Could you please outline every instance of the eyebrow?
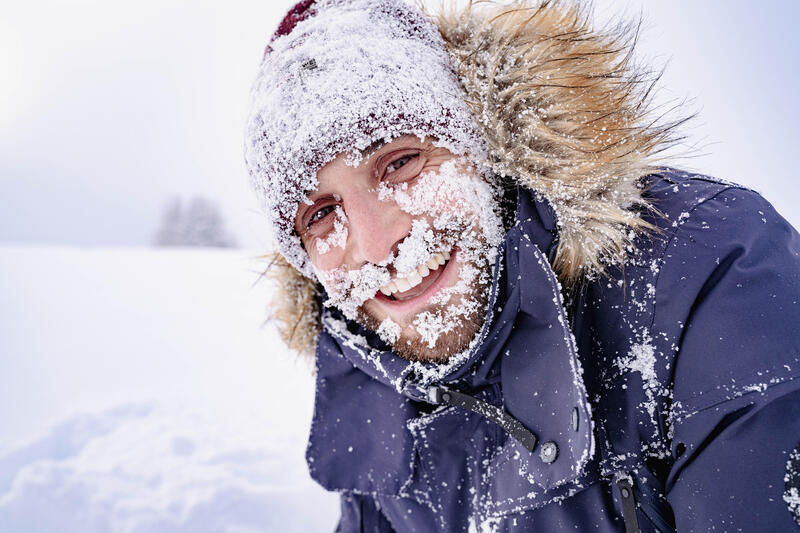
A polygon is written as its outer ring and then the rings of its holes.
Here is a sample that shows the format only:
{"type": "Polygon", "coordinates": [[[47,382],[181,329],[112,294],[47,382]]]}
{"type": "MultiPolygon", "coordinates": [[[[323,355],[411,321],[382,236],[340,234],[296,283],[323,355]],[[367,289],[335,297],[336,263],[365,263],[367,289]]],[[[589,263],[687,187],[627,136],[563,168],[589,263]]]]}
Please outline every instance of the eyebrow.
{"type": "MultiPolygon", "coordinates": [[[[369,146],[359,151],[359,152],[364,161],[367,159],[377,151],[378,151],[389,143],[384,139],[380,139],[375,141],[369,146]]],[[[400,149],[409,148],[413,146],[413,142],[410,140],[406,141],[401,141],[400,146],[397,147],[400,149]]]]}
{"type": "Polygon", "coordinates": [[[369,146],[364,149],[359,151],[363,159],[369,158],[372,154],[378,150],[386,144],[385,140],[381,139],[375,141],[369,146]]]}

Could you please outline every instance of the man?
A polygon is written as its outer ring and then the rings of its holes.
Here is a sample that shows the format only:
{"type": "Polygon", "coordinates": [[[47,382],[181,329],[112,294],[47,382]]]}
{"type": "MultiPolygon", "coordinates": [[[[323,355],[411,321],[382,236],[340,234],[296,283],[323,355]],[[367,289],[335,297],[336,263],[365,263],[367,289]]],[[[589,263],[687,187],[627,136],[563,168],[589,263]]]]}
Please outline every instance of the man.
{"type": "Polygon", "coordinates": [[[305,0],[290,10],[269,44],[254,89],[245,151],[251,177],[270,214],[280,254],[273,265],[282,281],[275,309],[286,343],[300,351],[315,348],[317,392],[307,458],[312,476],[326,489],[342,492],[342,531],[791,531],[798,520],[797,465],[800,459],[800,351],[800,241],[796,232],[758,194],[736,185],[655,165],[655,155],[674,142],[673,124],[653,120],[646,106],[651,85],[631,64],[624,36],[593,31],[578,6],[563,2],[522,3],[511,6],[470,6],[432,20],[398,0],[305,0]]]}

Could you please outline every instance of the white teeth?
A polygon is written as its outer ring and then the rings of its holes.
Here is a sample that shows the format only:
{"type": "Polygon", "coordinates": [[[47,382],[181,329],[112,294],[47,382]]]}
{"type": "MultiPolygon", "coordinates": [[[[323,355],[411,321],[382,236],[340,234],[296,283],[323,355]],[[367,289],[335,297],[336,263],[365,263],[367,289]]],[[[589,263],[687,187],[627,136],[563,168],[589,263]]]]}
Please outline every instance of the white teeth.
{"type": "Polygon", "coordinates": [[[450,258],[450,252],[441,252],[435,254],[424,264],[418,266],[416,270],[412,272],[404,278],[398,278],[381,287],[380,290],[384,295],[389,296],[396,292],[404,292],[421,283],[423,278],[429,275],[431,271],[438,269],[440,265],[444,265],[450,258]]]}
{"type": "Polygon", "coordinates": [[[400,292],[403,292],[410,289],[412,287],[411,286],[409,282],[406,278],[400,278],[396,280],[395,281],[397,287],[400,292]]]}

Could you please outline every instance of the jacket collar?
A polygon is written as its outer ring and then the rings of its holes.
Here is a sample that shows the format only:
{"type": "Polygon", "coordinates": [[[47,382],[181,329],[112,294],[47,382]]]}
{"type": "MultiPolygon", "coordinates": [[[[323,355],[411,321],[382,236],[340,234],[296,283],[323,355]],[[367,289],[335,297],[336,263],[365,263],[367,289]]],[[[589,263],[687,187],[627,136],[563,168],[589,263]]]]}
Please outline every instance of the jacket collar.
{"type": "Polygon", "coordinates": [[[478,380],[470,379],[472,385],[479,386],[488,380],[489,370],[493,365],[500,347],[509,333],[512,320],[518,309],[505,305],[507,295],[518,282],[515,271],[510,282],[504,261],[507,255],[511,235],[518,228],[524,226],[526,237],[546,255],[551,258],[558,241],[556,233],[557,223],[555,212],[545,198],[523,187],[516,187],[515,224],[498,247],[493,268],[493,281],[483,327],[471,350],[456,356],[444,364],[413,362],[400,358],[373,332],[344,318],[336,309],[323,308],[322,318],[326,331],[341,345],[344,356],[356,367],[371,377],[416,400],[424,398],[426,389],[431,385],[449,383],[477,375],[478,380]]]}
{"type": "Polygon", "coordinates": [[[554,488],[578,477],[593,452],[592,423],[574,343],[561,302],[559,284],[546,256],[556,245],[557,220],[548,204],[525,189],[517,190],[516,218],[497,254],[489,315],[476,348],[455,362],[439,365],[405,361],[388,350],[376,335],[341,318],[333,309],[324,314],[325,327],[317,345],[317,393],[307,457],[312,476],[327,489],[400,495],[414,475],[415,440],[409,428],[421,415],[421,401],[432,384],[455,388],[470,394],[502,390],[503,408],[545,442],[558,443],[561,459],[545,466],[528,451],[510,450],[525,463],[518,466],[541,487],[554,488]],[[573,412],[580,418],[579,430],[570,430],[573,412]],[[353,457],[353,450],[358,450],[357,462],[353,457]],[[531,391],[538,392],[535,402],[531,391]]]}

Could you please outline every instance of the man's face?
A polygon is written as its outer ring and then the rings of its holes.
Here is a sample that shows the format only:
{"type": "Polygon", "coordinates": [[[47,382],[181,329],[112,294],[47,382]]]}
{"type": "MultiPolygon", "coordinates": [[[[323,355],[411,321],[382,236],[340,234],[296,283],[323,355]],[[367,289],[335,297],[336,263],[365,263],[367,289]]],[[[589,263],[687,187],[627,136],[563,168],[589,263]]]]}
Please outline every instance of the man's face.
{"type": "Polygon", "coordinates": [[[495,247],[502,235],[497,205],[490,186],[480,177],[472,164],[427,140],[412,136],[401,136],[394,141],[364,150],[362,160],[356,164],[348,154],[341,154],[318,172],[319,189],[308,194],[308,201],[299,204],[295,222],[295,228],[330,299],[327,304],[336,306],[347,316],[377,332],[400,355],[409,359],[442,362],[467,348],[480,329],[485,315],[495,247]]]}

